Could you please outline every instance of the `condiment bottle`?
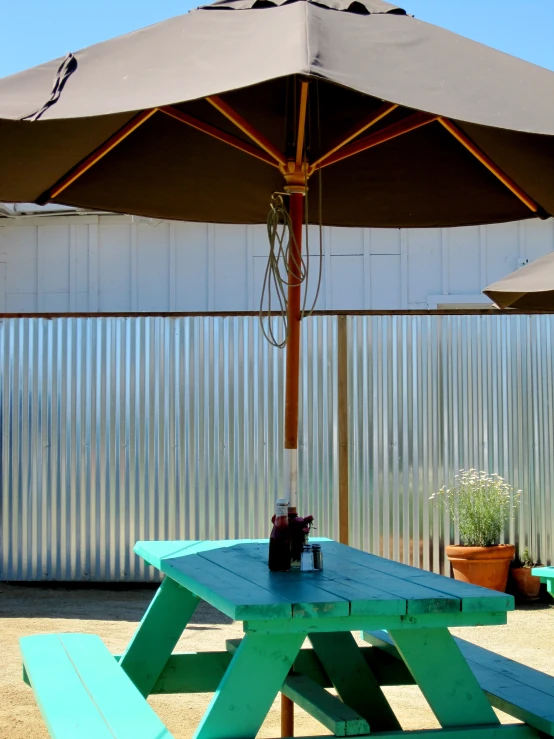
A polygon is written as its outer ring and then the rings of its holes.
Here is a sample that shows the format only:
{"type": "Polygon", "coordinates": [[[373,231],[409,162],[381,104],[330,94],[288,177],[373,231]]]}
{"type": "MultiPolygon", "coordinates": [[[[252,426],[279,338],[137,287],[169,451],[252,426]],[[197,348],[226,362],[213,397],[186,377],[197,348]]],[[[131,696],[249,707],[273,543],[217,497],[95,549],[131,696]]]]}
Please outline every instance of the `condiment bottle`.
{"type": "Polygon", "coordinates": [[[268,566],[271,571],[289,571],[291,562],[290,543],[290,534],[288,512],[288,500],[281,498],[276,500],[276,511],[274,519],[274,523],[269,542],[269,555],[268,566]]]}
{"type": "Polygon", "coordinates": [[[323,570],[323,555],[321,545],[315,543],[312,545],[314,565],[314,570],[323,570]]]}

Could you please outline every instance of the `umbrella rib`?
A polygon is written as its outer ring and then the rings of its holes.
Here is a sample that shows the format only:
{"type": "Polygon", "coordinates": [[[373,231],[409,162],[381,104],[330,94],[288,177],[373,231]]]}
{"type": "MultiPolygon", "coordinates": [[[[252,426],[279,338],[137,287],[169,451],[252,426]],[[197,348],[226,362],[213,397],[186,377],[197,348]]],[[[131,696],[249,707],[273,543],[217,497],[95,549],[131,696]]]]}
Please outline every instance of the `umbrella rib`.
{"type": "Polygon", "coordinates": [[[218,96],[211,96],[206,98],[207,101],[266,152],[280,165],[284,168],[287,166],[287,160],[284,154],[279,151],[263,134],[258,131],[232,108],[218,96]]]}
{"type": "Polygon", "coordinates": [[[324,154],[311,165],[314,169],[318,169],[322,164],[326,160],[337,151],[347,145],[354,139],[394,110],[399,107],[398,104],[390,103],[385,103],[375,112],[361,124],[357,124],[357,126],[351,130],[349,134],[332,148],[324,154]]]}
{"type": "Polygon", "coordinates": [[[441,117],[439,117],[439,121],[444,128],[453,136],[503,184],[533,212],[538,213],[539,207],[530,197],[475,144],[462,132],[460,128],[449,119],[441,117]]]}
{"type": "Polygon", "coordinates": [[[217,128],[195,118],[171,106],[165,106],[159,110],[167,115],[211,136],[260,160],[274,167],[278,167],[277,162],[264,151],[245,142],[217,128]]]}
{"type": "Polygon", "coordinates": [[[153,108],[141,112],[133,118],[87,157],[78,165],[67,173],[48,193],[48,199],[52,200],[60,194],[120,143],[137,129],[147,120],[157,112],[158,108],[153,108]]]}
{"type": "Polygon", "coordinates": [[[301,83],[300,105],[298,126],[296,155],[296,167],[300,168],[302,164],[305,136],[306,117],[307,113],[308,89],[309,84],[306,80],[301,83]]]}
{"type": "Polygon", "coordinates": [[[428,124],[438,119],[438,115],[419,112],[410,116],[377,132],[352,143],[340,149],[320,163],[317,167],[313,167],[312,170],[322,168],[330,165],[383,143],[428,124]]]}

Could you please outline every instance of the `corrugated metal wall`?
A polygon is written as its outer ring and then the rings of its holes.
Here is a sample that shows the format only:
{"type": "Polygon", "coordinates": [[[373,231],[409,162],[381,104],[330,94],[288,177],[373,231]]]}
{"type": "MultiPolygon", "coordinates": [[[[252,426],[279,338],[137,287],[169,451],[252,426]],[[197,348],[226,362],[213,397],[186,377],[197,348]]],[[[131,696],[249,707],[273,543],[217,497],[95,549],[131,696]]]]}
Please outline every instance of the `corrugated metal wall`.
{"type": "MultiPolygon", "coordinates": [[[[137,539],[257,537],[267,535],[282,468],[283,353],[271,348],[262,338],[256,318],[147,318],[10,319],[0,322],[0,422],[2,447],[0,580],[143,580],[154,576],[131,551],[137,539]]],[[[321,317],[306,321],[303,342],[301,462],[304,506],[315,513],[321,529],[332,535],[337,533],[335,452],[336,372],[333,349],[336,344],[336,319],[321,317]]]]}
{"type": "MultiPolygon", "coordinates": [[[[0,322],[0,431],[1,435],[0,580],[145,580],[153,577],[132,554],[133,541],[143,538],[233,538],[265,535],[279,485],[282,455],[283,354],[266,345],[255,318],[146,318],[8,319],[0,322]]],[[[509,533],[511,541],[524,543],[545,562],[551,560],[553,513],[550,498],[554,478],[552,345],[554,316],[353,316],[349,318],[351,543],[371,551],[439,571],[444,565],[444,523],[427,498],[462,466],[498,471],[524,492],[520,515],[509,533]]],[[[300,453],[302,511],[315,513],[319,534],[338,537],[336,317],[314,317],[304,321],[300,453]]]]}
{"type": "Polygon", "coordinates": [[[527,547],[544,562],[551,562],[554,513],[551,496],[554,485],[554,399],[553,350],[554,316],[505,316],[437,315],[433,316],[367,316],[350,318],[351,488],[351,543],[375,553],[439,572],[449,572],[444,553],[445,538],[449,538],[450,526],[429,502],[429,495],[451,481],[461,467],[497,472],[523,493],[519,513],[505,535],[513,543],[527,547]]]}

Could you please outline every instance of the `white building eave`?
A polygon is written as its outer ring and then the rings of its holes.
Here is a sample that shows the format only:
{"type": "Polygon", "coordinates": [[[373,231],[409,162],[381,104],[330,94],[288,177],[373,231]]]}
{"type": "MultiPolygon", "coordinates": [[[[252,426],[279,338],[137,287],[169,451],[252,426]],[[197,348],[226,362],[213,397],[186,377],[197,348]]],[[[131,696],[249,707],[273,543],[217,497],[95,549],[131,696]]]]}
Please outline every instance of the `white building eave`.
{"type": "MultiPolygon", "coordinates": [[[[47,217],[65,215],[87,215],[93,212],[86,210],[68,206],[53,203],[40,206],[34,203],[0,203],[0,218],[47,217]]],[[[93,211],[96,216],[98,211],[93,211]]]]}

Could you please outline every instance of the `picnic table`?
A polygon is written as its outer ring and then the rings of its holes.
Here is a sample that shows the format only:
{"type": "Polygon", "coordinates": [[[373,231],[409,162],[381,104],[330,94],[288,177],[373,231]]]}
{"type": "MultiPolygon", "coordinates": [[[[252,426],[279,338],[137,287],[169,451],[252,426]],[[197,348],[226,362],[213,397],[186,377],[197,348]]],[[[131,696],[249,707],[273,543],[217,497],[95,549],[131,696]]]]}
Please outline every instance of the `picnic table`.
{"type": "Polygon", "coordinates": [[[547,585],[547,592],[554,597],[554,567],[542,567],[538,567],[532,568],[532,575],[539,577],[541,582],[547,585]]]}
{"type": "Polygon", "coordinates": [[[418,684],[442,728],[414,733],[419,738],[523,739],[540,735],[530,722],[542,712],[540,728],[553,734],[554,721],[547,709],[529,710],[529,690],[554,690],[537,684],[534,670],[529,689],[517,681],[515,700],[503,699],[502,707],[529,723],[501,725],[491,705],[491,693],[481,679],[495,673],[506,692],[507,666],[474,666],[487,656],[463,653],[448,627],[504,624],[513,605],[512,597],[407,566],[328,540],[321,540],[325,566],[322,572],[270,573],[267,567],[267,541],[239,540],[213,542],[179,541],[137,542],[135,552],[166,575],[124,655],[112,657],[94,635],[49,635],[22,638],[25,678],[32,686],[52,736],[133,739],[168,739],[171,735],[144,699],[151,694],[210,692],[214,695],[194,735],[195,739],[254,739],[279,691],[317,719],[336,736],[406,737],[414,732],[404,732],[382,689],[384,685],[418,684]],[[244,638],[227,642],[226,651],[178,654],[172,653],[201,598],[229,617],[243,623],[244,638]],[[359,646],[352,632],[361,631],[374,646],[359,646]],[[521,709],[517,700],[522,691],[527,704],[521,709]],[[101,716],[92,731],[93,711],[101,716]],[[77,710],[69,710],[68,690],[77,710]],[[307,637],[311,648],[301,649],[307,637]]]}

